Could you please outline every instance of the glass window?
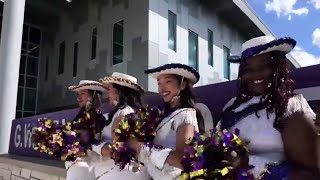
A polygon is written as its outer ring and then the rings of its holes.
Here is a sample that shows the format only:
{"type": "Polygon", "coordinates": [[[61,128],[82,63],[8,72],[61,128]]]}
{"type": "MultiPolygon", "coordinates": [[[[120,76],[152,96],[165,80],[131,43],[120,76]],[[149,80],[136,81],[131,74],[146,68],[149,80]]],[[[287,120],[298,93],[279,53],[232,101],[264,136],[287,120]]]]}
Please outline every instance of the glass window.
{"type": "Polygon", "coordinates": [[[19,77],[18,86],[24,86],[24,79],[25,81],[24,77],[26,77],[22,74],[20,74],[19,77]]]}
{"type": "Polygon", "coordinates": [[[34,116],[36,114],[33,112],[24,112],[23,114],[23,118],[24,117],[34,116]]]}
{"type": "Polygon", "coordinates": [[[27,63],[27,75],[35,76],[39,75],[37,74],[38,72],[38,60],[37,58],[29,57],[28,56],[27,63]]]}
{"type": "Polygon", "coordinates": [[[123,20],[114,24],[113,31],[113,65],[123,62],[123,35],[124,37],[123,28],[123,20]]]}
{"type": "Polygon", "coordinates": [[[45,69],[45,81],[49,80],[48,79],[49,63],[49,56],[46,56],[46,60],[45,69]]]}
{"type": "Polygon", "coordinates": [[[168,48],[172,49],[172,50],[176,51],[176,33],[177,19],[176,14],[172,13],[174,12],[168,11],[168,48]]]}
{"type": "Polygon", "coordinates": [[[28,76],[26,76],[26,87],[33,88],[37,88],[37,78],[28,76]]]}
{"type": "Polygon", "coordinates": [[[22,42],[22,46],[20,47],[24,50],[27,50],[27,43],[26,42],[22,42]]]}
{"type": "Polygon", "coordinates": [[[73,77],[76,77],[77,73],[77,67],[78,53],[78,42],[74,43],[74,52],[73,67],[73,77]]]}
{"type": "Polygon", "coordinates": [[[26,88],[25,91],[25,95],[24,110],[27,111],[35,111],[36,99],[36,90],[34,89],[30,89],[26,88]]]}
{"type": "Polygon", "coordinates": [[[91,52],[91,60],[96,59],[96,54],[97,40],[97,28],[94,28],[92,31],[92,37],[91,52]]]}
{"type": "Polygon", "coordinates": [[[29,42],[34,43],[32,44],[40,45],[41,33],[42,32],[38,29],[33,27],[30,27],[29,42]]]}
{"type": "Polygon", "coordinates": [[[229,79],[230,79],[230,61],[229,63],[228,58],[230,55],[230,49],[228,47],[224,46],[223,47],[223,54],[224,70],[224,78],[229,79]]]}
{"type": "Polygon", "coordinates": [[[189,66],[193,67],[196,70],[198,70],[198,35],[192,31],[190,29],[189,31],[189,66]]]}
{"type": "Polygon", "coordinates": [[[28,53],[30,56],[39,57],[39,46],[38,45],[30,44],[29,43],[28,52],[28,53]]]}
{"type": "Polygon", "coordinates": [[[18,110],[22,110],[23,106],[23,90],[25,90],[21,87],[18,87],[17,103],[16,109],[18,110]]]}
{"type": "Polygon", "coordinates": [[[25,24],[23,26],[23,33],[22,40],[24,41],[28,41],[29,39],[29,26],[25,24]]]}
{"type": "Polygon", "coordinates": [[[21,74],[25,74],[25,70],[26,56],[23,56],[22,54],[20,61],[20,66],[19,73],[21,74]]]}
{"type": "Polygon", "coordinates": [[[61,44],[60,42],[59,55],[59,63],[58,70],[58,74],[62,74],[64,71],[65,55],[65,43],[64,40],[61,44]]]}
{"type": "Polygon", "coordinates": [[[212,31],[208,29],[208,65],[212,66],[214,65],[213,60],[213,33],[212,31]]]}
{"type": "Polygon", "coordinates": [[[121,23],[117,23],[116,25],[115,23],[114,30],[114,43],[121,44],[123,43],[123,25],[121,23]]]}
{"type": "Polygon", "coordinates": [[[22,118],[22,112],[20,111],[16,111],[16,118],[15,116],[16,119],[21,118],[22,118]]]}
{"type": "Polygon", "coordinates": [[[2,17],[4,16],[0,16],[0,35],[1,37],[2,25],[2,17]]]}

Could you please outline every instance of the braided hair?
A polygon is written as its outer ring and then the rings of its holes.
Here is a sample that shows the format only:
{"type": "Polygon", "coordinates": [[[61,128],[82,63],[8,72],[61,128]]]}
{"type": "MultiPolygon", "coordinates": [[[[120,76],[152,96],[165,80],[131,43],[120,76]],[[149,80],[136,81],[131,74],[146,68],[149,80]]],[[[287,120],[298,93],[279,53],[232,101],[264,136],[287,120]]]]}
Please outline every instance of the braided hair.
{"type": "MultiPolygon", "coordinates": [[[[269,52],[273,76],[271,81],[268,85],[267,94],[263,95],[260,100],[260,103],[263,103],[266,107],[267,115],[269,119],[269,113],[275,113],[276,117],[273,126],[280,131],[282,130],[284,125],[283,118],[288,102],[289,98],[293,97],[293,80],[289,78],[289,71],[287,67],[287,60],[284,53],[277,51],[269,52]]],[[[251,92],[246,85],[246,82],[240,78],[243,76],[243,69],[246,61],[242,61],[239,68],[238,83],[238,92],[235,100],[233,104],[224,111],[225,112],[234,110],[242,104],[250,100],[253,96],[251,92]]],[[[255,115],[259,118],[259,116],[256,109],[255,115]]]]}

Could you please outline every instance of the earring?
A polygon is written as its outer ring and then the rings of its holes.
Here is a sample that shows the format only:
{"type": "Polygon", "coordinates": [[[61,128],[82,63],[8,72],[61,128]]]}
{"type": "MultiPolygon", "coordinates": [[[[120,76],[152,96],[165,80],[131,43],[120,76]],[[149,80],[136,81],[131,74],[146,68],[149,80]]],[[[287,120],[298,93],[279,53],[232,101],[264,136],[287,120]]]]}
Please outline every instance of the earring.
{"type": "Polygon", "coordinates": [[[118,100],[113,100],[112,104],[115,106],[117,106],[119,102],[118,100]]]}
{"type": "Polygon", "coordinates": [[[272,83],[268,83],[268,87],[269,89],[272,85],[272,83]]]}
{"type": "Polygon", "coordinates": [[[171,101],[170,103],[170,107],[173,108],[175,108],[180,105],[180,96],[178,95],[176,96],[174,96],[171,101]]]}

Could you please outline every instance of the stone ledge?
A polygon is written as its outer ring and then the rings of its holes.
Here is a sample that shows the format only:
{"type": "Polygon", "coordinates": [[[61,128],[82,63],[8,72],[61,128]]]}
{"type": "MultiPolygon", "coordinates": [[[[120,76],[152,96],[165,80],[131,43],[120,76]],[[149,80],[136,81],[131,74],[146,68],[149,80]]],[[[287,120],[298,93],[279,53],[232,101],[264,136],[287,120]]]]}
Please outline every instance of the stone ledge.
{"type": "Polygon", "coordinates": [[[0,180],[28,180],[32,179],[41,180],[64,180],[66,177],[66,170],[61,166],[65,163],[61,162],[52,160],[37,158],[33,158],[20,156],[10,155],[0,155],[0,180]],[[36,162],[42,162],[41,164],[36,162]]]}

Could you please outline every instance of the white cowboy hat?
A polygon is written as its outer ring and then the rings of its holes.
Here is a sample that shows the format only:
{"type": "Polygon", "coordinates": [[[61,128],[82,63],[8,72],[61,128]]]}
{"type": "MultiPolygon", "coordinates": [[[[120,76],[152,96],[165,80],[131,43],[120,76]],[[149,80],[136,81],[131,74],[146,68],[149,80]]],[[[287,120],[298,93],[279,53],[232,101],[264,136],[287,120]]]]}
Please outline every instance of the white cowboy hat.
{"type": "Polygon", "coordinates": [[[144,92],[144,88],[139,85],[138,86],[137,80],[138,79],[134,77],[123,73],[115,72],[111,75],[113,76],[108,76],[100,79],[99,82],[103,84],[113,83],[130,88],[140,92],[144,92]]]}
{"type": "Polygon", "coordinates": [[[189,66],[184,64],[174,63],[170,64],[166,64],[162,66],[156,68],[145,70],[146,75],[147,74],[149,74],[153,77],[156,78],[160,75],[165,74],[172,74],[179,75],[187,79],[191,85],[193,85],[197,83],[200,77],[199,73],[196,70],[189,66]]]}
{"type": "Polygon", "coordinates": [[[98,81],[86,80],[81,80],[79,83],[79,85],[72,86],[71,85],[68,89],[72,91],[78,91],[86,89],[87,90],[92,90],[96,91],[105,92],[106,90],[101,83],[97,82],[98,81]]]}
{"type": "Polygon", "coordinates": [[[280,38],[278,39],[272,36],[268,35],[265,36],[262,36],[251,39],[242,44],[242,51],[241,56],[232,56],[228,58],[229,61],[234,62],[239,62],[248,58],[262,54],[274,51],[279,51],[284,53],[285,54],[289,53],[295,46],[297,42],[293,39],[289,37],[280,38]]]}

